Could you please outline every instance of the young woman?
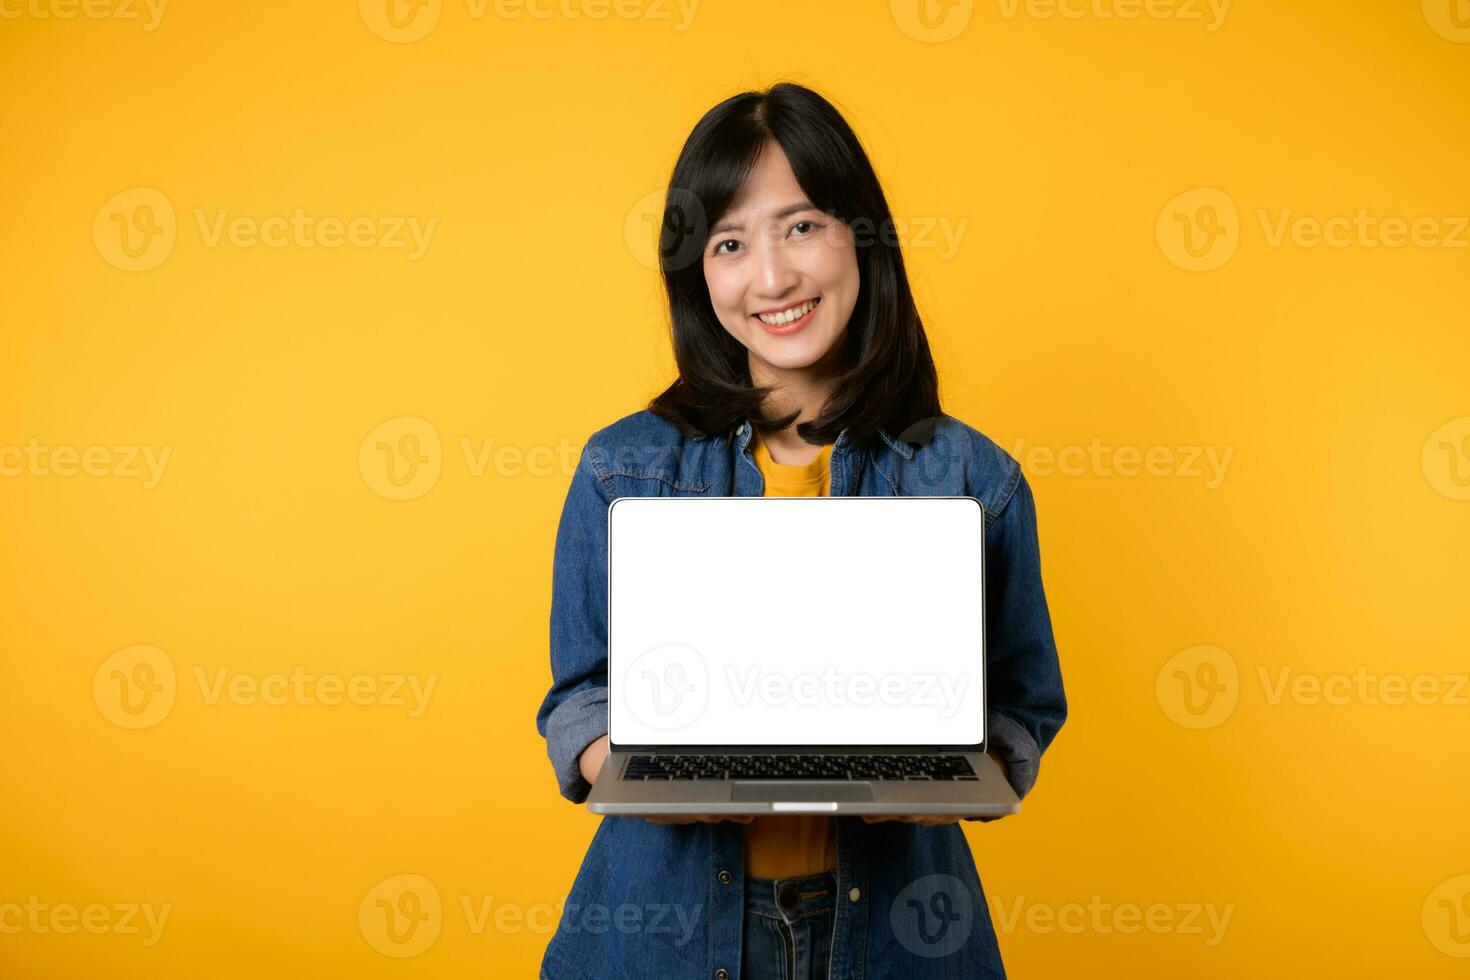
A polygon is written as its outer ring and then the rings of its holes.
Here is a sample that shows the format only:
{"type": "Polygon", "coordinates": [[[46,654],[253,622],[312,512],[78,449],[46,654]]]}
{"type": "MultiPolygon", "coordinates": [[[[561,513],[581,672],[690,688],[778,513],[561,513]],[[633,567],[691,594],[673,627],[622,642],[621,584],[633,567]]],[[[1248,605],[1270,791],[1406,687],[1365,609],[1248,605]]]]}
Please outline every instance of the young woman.
{"type": "MultiPolygon", "coordinates": [[[[1066,718],[1064,693],[1041,576],[1033,496],[1015,460],[981,433],[940,411],[934,362],[911,294],[886,198],[862,146],[837,109],[808,88],[782,84],[722,101],[699,120],[677,160],[667,197],[660,244],[679,378],[648,407],[590,435],[572,480],[556,537],[550,631],[553,683],[536,716],[563,796],[582,803],[607,754],[606,522],[608,504],[618,496],[963,495],[978,498],[985,509],[988,743],[1018,795],[1031,790],[1042,754],[1066,718]]],[[[967,841],[954,820],[792,816],[736,820],[603,818],[590,845],[542,964],[543,978],[612,978],[1003,977],[1003,966],[967,841]]],[[[774,587],[799,589],[801,576],[823,574],[820,555],[803,568],[773,569],[774,587]]],[[[730,616],[760,616],[761,584],[730,597],[730,616]]]]}

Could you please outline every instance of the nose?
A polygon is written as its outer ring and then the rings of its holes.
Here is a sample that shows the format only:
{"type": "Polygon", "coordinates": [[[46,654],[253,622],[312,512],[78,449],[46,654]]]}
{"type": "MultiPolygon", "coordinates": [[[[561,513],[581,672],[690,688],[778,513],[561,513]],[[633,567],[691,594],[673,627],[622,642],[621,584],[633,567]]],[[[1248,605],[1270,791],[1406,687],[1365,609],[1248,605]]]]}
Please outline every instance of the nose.
{"type": "Polygon", "coordinates": [[[797,287],[801,281],[799,271],[792,264],[783,242],[778,239],[772,241],[770,236],[758,236],[761,240],[755,244],[756,276],[754,285],[760,296],[774,300],[780,300],[797,287]]]}

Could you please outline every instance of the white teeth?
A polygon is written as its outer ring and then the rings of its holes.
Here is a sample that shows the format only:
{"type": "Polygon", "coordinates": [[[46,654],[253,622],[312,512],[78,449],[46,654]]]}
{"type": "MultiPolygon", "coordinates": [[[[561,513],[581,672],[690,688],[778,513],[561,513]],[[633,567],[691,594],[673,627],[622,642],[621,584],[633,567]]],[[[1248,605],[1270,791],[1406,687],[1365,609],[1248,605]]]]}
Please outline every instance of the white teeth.
{"type": "Polygon", "coordinates": [[[816,305],[817,300],[810,300],[792,309],[778,314],[757,314],[761,321],[769,325],[780,325],[789,323],[803,316],[816,305]]]}

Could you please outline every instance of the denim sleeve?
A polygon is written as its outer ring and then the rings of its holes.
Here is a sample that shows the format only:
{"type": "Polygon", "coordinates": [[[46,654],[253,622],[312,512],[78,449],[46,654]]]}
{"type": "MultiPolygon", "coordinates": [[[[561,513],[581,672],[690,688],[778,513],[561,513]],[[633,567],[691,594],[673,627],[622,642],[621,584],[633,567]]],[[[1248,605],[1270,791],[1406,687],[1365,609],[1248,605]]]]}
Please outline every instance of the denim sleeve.
{"type": "Polygon", "coordinates": [[[1016,487],[986,530],[986,568],[987,736],[989,749],[1005,760],[1009,781],[1019,797],[1027,795],[1037,779],[1040,759],[1064,722],[1067,710],[1057,651],[1042,581],[1035,504],[1029,485],[1018,469],[1016,487]]]}
{"type": "Polygon", "coordinates": [[[552,684],[537,713],[536,726],[547,742],[547,749],[561,795],[576,804],[585,801],[591,786],[581,775],[577,762],[584,748],[608,731],[607,700],[607,525],[610,500],[593,463],[597,451],[590,442],[584,447],[570,485],[559,522],[554,552],[550,634],[550,661],[552,684]]]}

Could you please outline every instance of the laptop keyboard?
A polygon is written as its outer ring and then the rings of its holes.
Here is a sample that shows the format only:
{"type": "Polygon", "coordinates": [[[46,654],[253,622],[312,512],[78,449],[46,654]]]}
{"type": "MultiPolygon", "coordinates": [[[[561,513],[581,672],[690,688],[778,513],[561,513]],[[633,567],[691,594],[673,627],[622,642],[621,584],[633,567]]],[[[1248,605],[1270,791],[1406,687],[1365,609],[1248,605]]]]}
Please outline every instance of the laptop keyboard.
{"type": "Polygon", "coordinates": [[[894,755],[818,754],[774,755],[636,754],[630,756],[622,778],[626,780],[693,780],[782,779],[813,781],[856,780],[979,780],[967,759],[957,754],[894,755]]]}

